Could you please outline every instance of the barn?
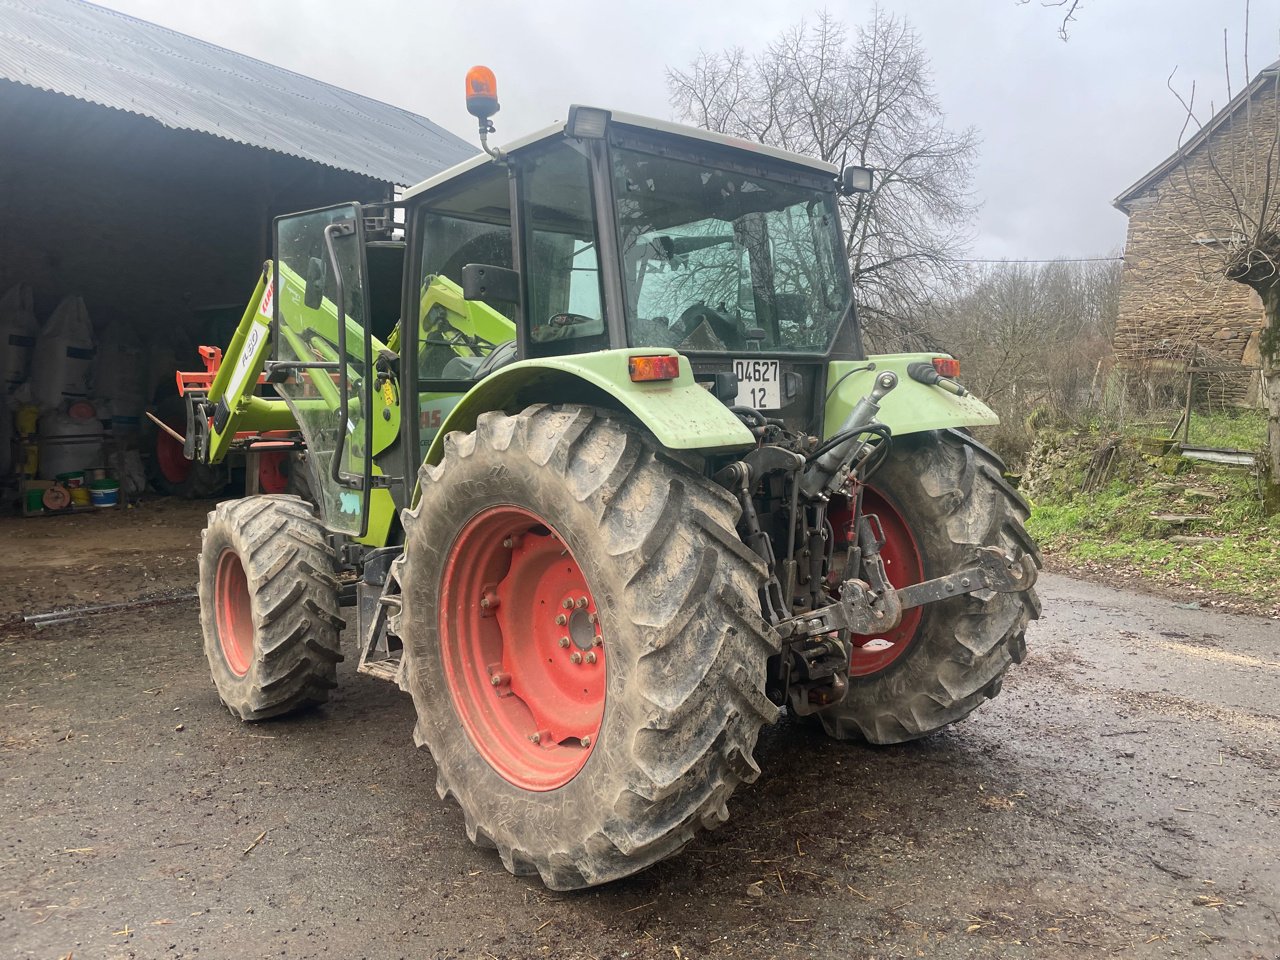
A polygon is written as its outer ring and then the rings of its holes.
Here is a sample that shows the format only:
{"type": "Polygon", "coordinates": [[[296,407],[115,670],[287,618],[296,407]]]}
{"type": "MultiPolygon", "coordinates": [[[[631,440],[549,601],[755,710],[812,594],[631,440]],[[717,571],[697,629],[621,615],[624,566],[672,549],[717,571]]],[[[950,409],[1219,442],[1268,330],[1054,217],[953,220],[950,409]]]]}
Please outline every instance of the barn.
{"type": "Polygon", "coordinates": [[[44,469],[25,460],[21,432],[58,430],[49,420],[76,403],[93,403],[103,438],[118,445],[147,422],[139,415],[173,392],[174,367],[198,367],[197,345],[226,343],[270,251],[273,217],[338,202],[390,200],[396,192],[475,154],[474,147],[422,116],[82,0],[0,0],[0,218],[0,344],[4,384],[0,384],[0,476],[14,477],[31,465],[46,478],[66,444],[48,446],[54,458],[44,469]],[[64,384],[37,364],[41,336],[86,369],[83,387],[74,375],[64,384]]]}

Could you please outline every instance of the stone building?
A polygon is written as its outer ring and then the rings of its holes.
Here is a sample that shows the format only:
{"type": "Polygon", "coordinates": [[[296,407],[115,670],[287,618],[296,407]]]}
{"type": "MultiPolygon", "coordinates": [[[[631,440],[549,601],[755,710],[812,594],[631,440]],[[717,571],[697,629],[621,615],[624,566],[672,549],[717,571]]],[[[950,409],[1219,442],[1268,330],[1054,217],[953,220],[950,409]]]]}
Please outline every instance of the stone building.
{"type": "MultiPolygon", "coordinates": [[[[1261,72],[1177,150],[1115,199],[1114,205],[1129,217],[1118,321],[1114,343],[1117,365],[1130,368],[1143,367],[1179,371],[1188,365],[1257,367],[1260,363],[1259,342],[1264,317],[1261,301],[1251,288],[1223,276],[1224,252],[1240,236],[1236,199],[1246,210],[1269,183],[1273,206],[1280,181],[1277,116],[1280,87],[1279,60],[1261,72]]],[[[1252,378],[1247,398],[1257,400],[1257,378],[1252,378]]]]}

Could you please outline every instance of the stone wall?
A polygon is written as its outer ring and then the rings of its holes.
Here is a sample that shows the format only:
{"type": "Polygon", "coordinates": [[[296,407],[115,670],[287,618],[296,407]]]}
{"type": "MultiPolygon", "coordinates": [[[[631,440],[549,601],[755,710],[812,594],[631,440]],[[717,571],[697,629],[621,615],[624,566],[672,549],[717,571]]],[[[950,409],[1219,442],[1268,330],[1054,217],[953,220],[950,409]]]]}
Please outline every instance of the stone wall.
{"type": "Polygon", "coordinates": [[[1236,108],[1206,140],[1189,151],[1187,156],[1123,205],[1129,218],[1118,320],[1114,343],[1116,359],[1120,365],[1180,368],[1191,362],[1207,365],[1258,364],[1257,339],[1263,320],[1262,302],[1250,288],[1222,277],[1222,240],[1230,237],[1236,222],[1232,198],[1222,181],[1230,182],[1247,198],[1258,190],[1265,175],[1266,154],[1276,133],[1277,85],[1269,81],[1236,108]]]}

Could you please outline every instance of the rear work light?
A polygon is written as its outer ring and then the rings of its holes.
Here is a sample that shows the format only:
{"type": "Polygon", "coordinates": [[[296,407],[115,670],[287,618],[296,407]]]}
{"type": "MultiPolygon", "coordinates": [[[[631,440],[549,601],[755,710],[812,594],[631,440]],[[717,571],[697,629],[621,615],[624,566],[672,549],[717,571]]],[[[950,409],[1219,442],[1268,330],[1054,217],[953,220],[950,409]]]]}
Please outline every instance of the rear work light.
{"type": "Polygon", "coordinates": [[[629,376],[632,382],[664,381],[676,379],[679,375],[679,357],[675,355],[661,355],[657,356],[635,356],[628,359],[629,376]]]}
{"type": "Polygon", "coordinates": [[[933,366],[940,376],[954,380],[959,378],[960,374],[960,362],[954,358],[944,357],[935,357],[931,359],[933,366]]]}

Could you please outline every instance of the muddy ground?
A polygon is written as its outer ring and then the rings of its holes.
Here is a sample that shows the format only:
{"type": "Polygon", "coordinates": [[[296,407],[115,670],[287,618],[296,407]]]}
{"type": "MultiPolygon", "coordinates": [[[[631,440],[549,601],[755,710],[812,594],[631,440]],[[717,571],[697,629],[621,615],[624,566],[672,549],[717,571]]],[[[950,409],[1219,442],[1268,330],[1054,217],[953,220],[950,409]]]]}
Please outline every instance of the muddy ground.
{"type": "Polygon", "coordinates": [[[233,720],[216,699],[201,650],[195,603],[184,601],[38,629],[10,619],[65,603],[176,595],[191,589],[202,507],[169,503],[115,516],[0,522],[0,724],[0,958],[285,957],[389,958],[1012,957],[1279,957],[1280,942],[1280,626],[1274,621],[1178,607],[1172,601],[1047,574],[1041,583],[1046,615],[1029,634],[1030,659],[1011,673],[1001,696],[957,727],[920,743],[889,749],[834,743],[809,724],[786,721],[763,734],[758,754],[764,774],[731,802],[731,822],[643,876],[583,894],[558,894],[504,872],[494,855],[468,844],[457,809],[436,799],[431,757],[410,744],[412,705],[400,692],[345,663],[331,704],[305,717],[249,727],[233,720]],[[81,560],[66,553],[62,523],[80,523],[92,546],[81,560]]]}

